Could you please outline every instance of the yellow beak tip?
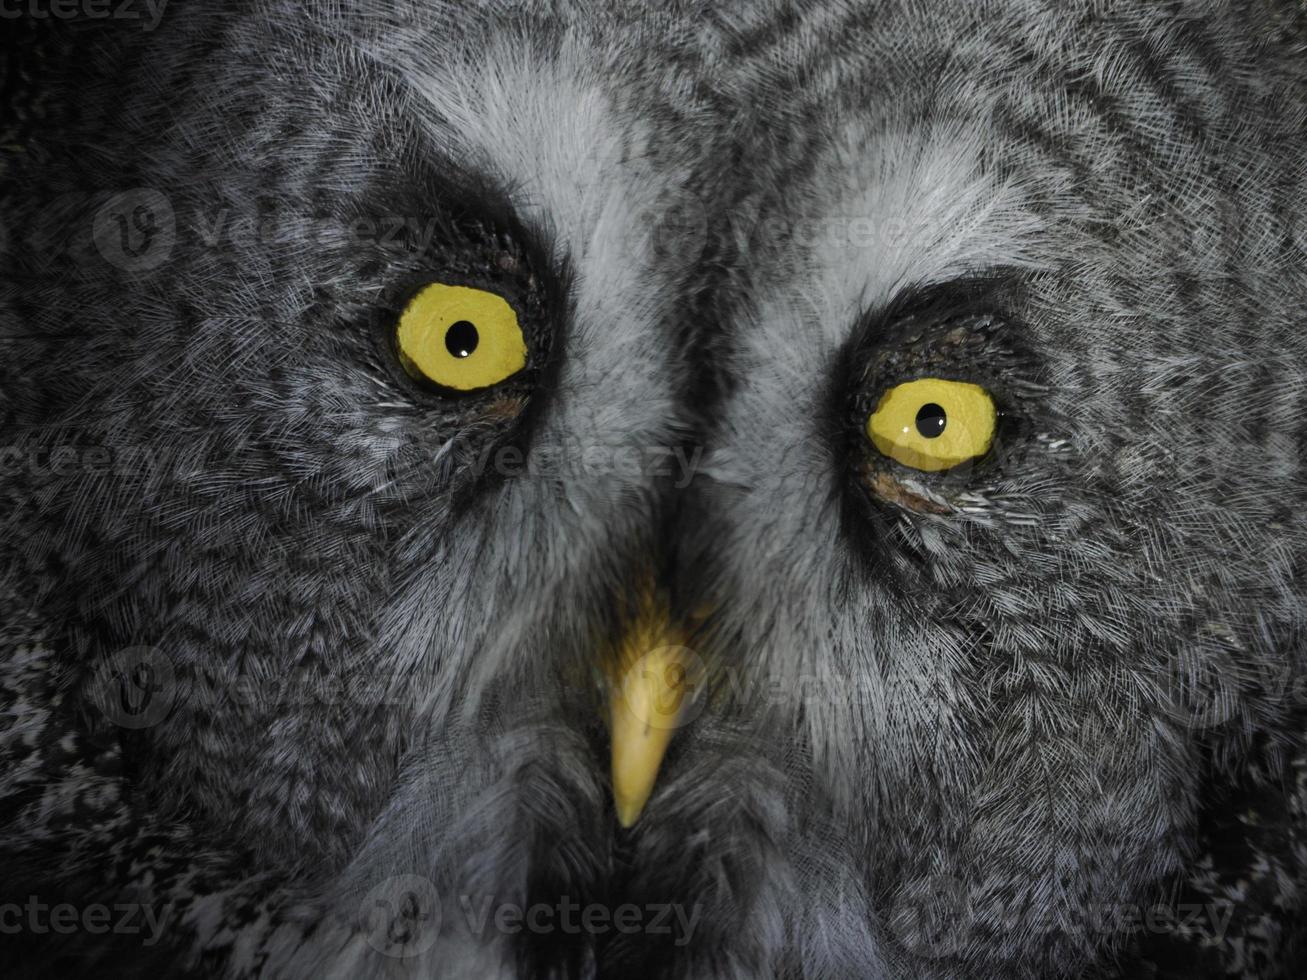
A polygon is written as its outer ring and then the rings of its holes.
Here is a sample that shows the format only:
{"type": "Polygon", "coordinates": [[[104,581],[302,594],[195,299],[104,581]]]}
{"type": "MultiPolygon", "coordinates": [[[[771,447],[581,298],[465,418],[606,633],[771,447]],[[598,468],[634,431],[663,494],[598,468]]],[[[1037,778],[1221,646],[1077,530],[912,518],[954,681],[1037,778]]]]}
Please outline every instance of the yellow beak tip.
{"type": "Polygon", "coordinates": [[[634,801],[623,801],[617,800],[615,806],[618,822],[623,829],[631,829],[639,819],[643,809],[643,803],[634,801]]]}
{"type": "Polygon", "coordinates": [[[622,826],[629,829],[637,822],[652,795],[658,772],[672,732],[647,728],[624,709],[616,708],[613,712],[614,721],[612,765],[612,787],[615,811],[622,826]]]}

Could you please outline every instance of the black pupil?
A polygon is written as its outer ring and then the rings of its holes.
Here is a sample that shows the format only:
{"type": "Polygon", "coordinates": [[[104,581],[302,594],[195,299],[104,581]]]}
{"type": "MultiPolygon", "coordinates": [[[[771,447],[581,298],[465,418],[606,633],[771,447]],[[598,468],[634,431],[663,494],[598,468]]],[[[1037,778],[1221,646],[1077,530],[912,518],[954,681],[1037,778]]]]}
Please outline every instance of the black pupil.
{"type": "Polygon", "coordinates": [[[947,416],[945,410],[939,405],[935,403],[927,403],[921,407],[916,416],[916,426],[920,434],[924,437],[930,439],[936,438],[943,434],[947,425],[947,416]]]}
{"type": "Polygon", "coordinates": [[[457,358],[465,358],[471,355],[477,348],[479,341],[479,334],[474,324],[465,320],[461,320],[454,323],[448,328],[445,339],[447,349],[451,355],[457,358]]]}

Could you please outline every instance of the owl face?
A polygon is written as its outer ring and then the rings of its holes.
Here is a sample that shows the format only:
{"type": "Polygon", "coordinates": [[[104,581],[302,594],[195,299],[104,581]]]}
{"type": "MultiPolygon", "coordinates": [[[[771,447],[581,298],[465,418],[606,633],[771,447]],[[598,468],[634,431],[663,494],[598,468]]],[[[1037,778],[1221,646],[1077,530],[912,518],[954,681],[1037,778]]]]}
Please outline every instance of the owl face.
{"type": "Polygon", "coordinates": [[[134,855],[136,871],[113,883],[178,909],[167,956],[287,974],[327,969],[511,976],[1073,976],[1111,960],[1131,937],[1087,924],[1090,910],[1148,902],[1185,869],[1202,800],[1230,778],[1251,741],[1284,727],[1299,657],[1301,309],[1302,72],[1251,54],[1261,15],[1131,8],[1081,16],[1018,1],[989,8],[750,4],[669,12],[513,5],[195,12],[91,54],[76,85],[90,110],[72,128],[97,156],[52,142],[37,201],[18,204],[14,283],[0,288],[0,316],[18,354],[1,402],[24,461],[51,444],[77,447],[81,467],[11,473],[7,606],[44,624],[64,700],[46,722],[122,762],[96,798],[128,807],[94,843],[21,868],[75,892],[97,854],[134,855]],[[477,929],[459,909],[560,901],[682,910],[680,935],[477,929]],[[377,941],[372,900],[412,880],[444,912],[407,939],[377,941]],[[125,651],[151,668],[144,689],[164,707],[144,725],[123,725],[102,697],[143,677],[120,669],[125,651]]]}

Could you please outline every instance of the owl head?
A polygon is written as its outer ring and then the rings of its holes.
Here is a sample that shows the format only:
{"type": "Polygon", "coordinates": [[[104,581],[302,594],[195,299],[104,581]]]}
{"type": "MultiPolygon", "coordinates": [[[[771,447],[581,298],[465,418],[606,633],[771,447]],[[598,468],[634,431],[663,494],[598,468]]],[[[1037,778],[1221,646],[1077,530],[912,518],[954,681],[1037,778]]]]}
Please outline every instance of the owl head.
{"type": "MultiPolygon", "coordinates": [[[[1107,969],[1133,938],[1094,913],[1157,901],[1193,867],[1201,812],[1239,778],[1254,747],[1276,759],[1296,745],[1303,608],[1304,211],[1307,87],[1285,19],[1269,5],[819,4],[446,4],[317,5],[263,2],[80,33],[42,68],[53,114],[4,173],[8,273],[0,287],[0,416],[7,426],[0,618],[9,652],[4,844],[15,869],[9,893],[160,904],[172,922],[149,962],[232,973],[548,977],[1070,977],[1107,969]],[[645,910],[637,928],[507,928],[494,910],[567,905],[645,910]]],[[[76,962],[103,965],[108,947],[81,936],[76,962]]]]}

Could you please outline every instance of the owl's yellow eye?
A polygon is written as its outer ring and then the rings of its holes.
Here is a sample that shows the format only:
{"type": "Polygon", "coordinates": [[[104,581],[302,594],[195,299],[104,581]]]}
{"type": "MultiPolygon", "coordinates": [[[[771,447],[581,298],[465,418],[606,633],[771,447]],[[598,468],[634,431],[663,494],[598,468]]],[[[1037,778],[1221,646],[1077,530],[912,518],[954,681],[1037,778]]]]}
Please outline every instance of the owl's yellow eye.
{"type": "Polygon", "coordinates": [[[444,388],[464,392],[482,389],[498,384],[522,370],[526,363],[527,349],[516,313],[506,300],[493,293],[473,288],[435,283],[424,287],[411,300],[400,316],[396,337],[400,360],[407,371],[416,378],[428,380],[444,388]]]}
{"type": "Polygon", "coordinates": [[[931,378],[901,384],[886,392],[867,422],[867,433],[879,452],[909,467],[928,472],[944,471],[988,452],[994,436],[997,413],[992,399],[986,390],[974,384],[931,378]]]}

